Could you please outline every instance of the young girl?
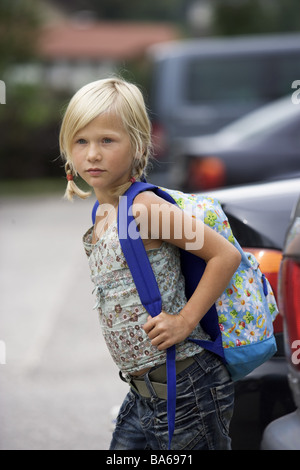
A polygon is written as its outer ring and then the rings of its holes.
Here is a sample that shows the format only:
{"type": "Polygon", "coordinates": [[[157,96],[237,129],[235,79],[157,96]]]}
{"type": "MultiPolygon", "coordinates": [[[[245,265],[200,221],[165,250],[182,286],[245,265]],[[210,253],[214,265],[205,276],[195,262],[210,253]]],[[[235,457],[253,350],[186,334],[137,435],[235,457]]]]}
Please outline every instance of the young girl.
{"type": "Polygon", "coordinates": [[[61,128],[60,143],[68,181],[66,196],[71,200],[75,194],[84,199],[91,194],[80,191],[73,179],[78,175],[92,187],[100,204],[95,224],[84,236],[84,245],[89,261],[91,277],[96,289],[101,328],[109,350],[120,371],[121,378],[129,383],[130,390],[120,410],[110,449],[115,450],[149,449],[158,450],[168,449],[166,349],[176,343],[176,368],[177,378],[176,424],[172,444],[172,449],[230,449],[229,426],[233,408],[233,386],[226,368],[217,356],[188,341],[187,337],[207,338],[199,322],[227,286],[240,262],[240,254],[228,241],[208,227],[148,190],[135,197],[133,212],[139,215],[140,232],[161,292],[163,309],[159,316],[151,318],[142,305],[120,246],[117,230],[117,209],[120,195],[145,174],[151,148],[151,128],[142,94],[136,86],[119,79],[113,78],[94,82],[84,87],[75,94],[66,111],[61,128]],[[180,270],[179,248],[185,249],[192,239],[186,237],[184,227],[192,227],[195,238],[203,236],[203,245],[192,251],[207,262],[205,272],[193,296],[187,301],[184,292],[184,280],[180,270]],[[155,228],[151,222],[152,209],[162,207],[170,211],[168,218],[160,216],[155,228]],[[181,237],[177,236],[178,221],[182,224],[181,237]],[[166,218],[170,226],[168,231],[163,229],[166,218]]]}

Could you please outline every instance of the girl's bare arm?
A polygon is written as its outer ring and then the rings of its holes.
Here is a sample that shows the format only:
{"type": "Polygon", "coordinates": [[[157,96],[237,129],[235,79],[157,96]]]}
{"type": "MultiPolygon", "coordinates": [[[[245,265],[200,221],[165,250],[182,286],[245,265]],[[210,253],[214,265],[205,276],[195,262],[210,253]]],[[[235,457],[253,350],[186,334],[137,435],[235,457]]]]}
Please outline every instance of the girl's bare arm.
{"type": "Polygon", "coordinates": [[[187,250],[204,259],[207,265],[201,280],[192,296],[178,315],[171,315],[164,312],[155,318],[149,317],[144,329],[150,338],[153,345],[157,346],[159,350],[163,350],[186,339],[213,304],[226,288],[239,265],[241,258],[239,251],[223,237],[197,219],[192,218],[179,208],[167,202],[151,192],[145,192],[138,195],[135,200],[134,206],[139,207],[139,216],[140,227],[146,222],[148,229],[148,237],[144,236],[143,240],[146,247],[157,241],[166,241],[184,250],[188,246],[193,247],[187,250]],[[159,212],[158,222],[151,224],[151,215],[155,207],[155,213],[159,212]],[[182,236],[178,238],[178,223],[182,224],[182,236]],[[170,223],[169,232],[163,224],[170,223]],[[159,205],[164,210],[159,211],[159,205]]]}

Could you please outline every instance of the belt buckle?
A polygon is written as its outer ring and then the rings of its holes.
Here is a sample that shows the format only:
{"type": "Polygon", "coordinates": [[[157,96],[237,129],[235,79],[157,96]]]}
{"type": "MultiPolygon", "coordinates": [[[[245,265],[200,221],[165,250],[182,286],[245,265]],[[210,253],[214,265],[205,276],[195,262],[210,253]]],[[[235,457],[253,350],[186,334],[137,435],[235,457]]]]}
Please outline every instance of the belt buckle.
{"type": "Polygon", "coordinates": [[[135,384],[133,376],[127,373],[123,374],[120,370],[119,374],[121,379],[122,380],[128,384],[131,388],[132,389],[137,393],[139,393],[139,391],[136,385],[135,384]]]}
{"type": "Polygon", "coordinates": [[[124,373],[121,371],[119,371],[119,375],[122,381],[126,382],[127,384],[131,385],[133,378],[129,373],[124,373]]]}

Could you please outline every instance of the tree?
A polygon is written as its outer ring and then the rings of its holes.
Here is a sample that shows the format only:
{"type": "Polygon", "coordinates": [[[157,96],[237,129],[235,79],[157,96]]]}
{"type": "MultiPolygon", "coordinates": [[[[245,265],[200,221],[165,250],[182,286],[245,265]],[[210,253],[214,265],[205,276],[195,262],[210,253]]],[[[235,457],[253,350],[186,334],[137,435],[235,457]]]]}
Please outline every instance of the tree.
{"type": "Polygon", "coordinates": [[[52,0],[52,2],[70,12],[77,12],[80,10],[91,10],[94,12],[97,19],[107,20],[136,21],[134,20],[147,21],[171,21],[180,22],[183,20],[182,13],[187,0],[104,0],[71,0],[52,0]]]}
{"type": "Polygon", "coordinates": [[[262,33],[287,32],[300,30],[300,21],[299,0],[245,0],[241,1],[233,0],[217,0],[215,8],[213,29],[215,34],[222,35],[232,35],[262,33]]]}
{"type": "Polygon", "coordinates": [[[32,57],[34,53],[34,46],[36,42],[36,38],[39,22],[39,8],[36,0],[1,0],[0,5],[0,75],[2,75],[7,67],[16,62],[23,62],[32,57]]]}
{"type": "Polygon", "coordinates": [[[0,178],[20,178],[50,174],[57,171],[52,161],[59,155],[56,144],[57,140],[56,128],[59,121],[59,100],[42,83],[38,85],[14,82],[15,65],[24,64],[35,59],[35,47],[40,21],[40,13],[38,0],[1,0],[0,7],[0,79],[5,81],[6,89],[6,104],[0,104],[0,139],[1,143],[0,160],[0,178]]]}

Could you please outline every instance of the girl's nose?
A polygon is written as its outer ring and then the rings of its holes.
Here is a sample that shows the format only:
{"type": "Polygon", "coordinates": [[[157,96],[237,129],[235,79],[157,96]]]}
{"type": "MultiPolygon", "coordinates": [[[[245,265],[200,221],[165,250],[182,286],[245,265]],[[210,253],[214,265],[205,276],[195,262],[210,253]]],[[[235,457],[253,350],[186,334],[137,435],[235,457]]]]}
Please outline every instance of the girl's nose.
{"type": "Polygon", "coordinates": [[[101,156],[99,148],[96,144],[90,144],[88,148],[88,152],[87,157],[89,160],[93,161],[101,159],[101,156]]]}

